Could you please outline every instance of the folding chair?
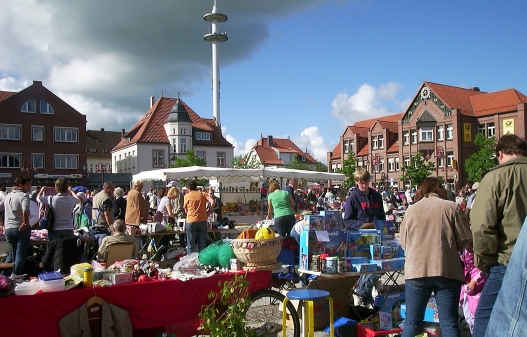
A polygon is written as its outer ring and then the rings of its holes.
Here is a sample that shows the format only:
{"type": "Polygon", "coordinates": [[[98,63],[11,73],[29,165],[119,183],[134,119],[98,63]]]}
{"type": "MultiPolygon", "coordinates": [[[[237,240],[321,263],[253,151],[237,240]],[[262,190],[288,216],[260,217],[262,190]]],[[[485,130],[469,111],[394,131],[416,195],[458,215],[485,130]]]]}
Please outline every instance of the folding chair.
{"type": "Polygon", "coordinates": [[[104,263],[105,261],[107,267],[118,261],[134,258],[135,244],[130,242],[131,243],[116,243],[110,244],[107,248],[104,258],[104,263]]]}

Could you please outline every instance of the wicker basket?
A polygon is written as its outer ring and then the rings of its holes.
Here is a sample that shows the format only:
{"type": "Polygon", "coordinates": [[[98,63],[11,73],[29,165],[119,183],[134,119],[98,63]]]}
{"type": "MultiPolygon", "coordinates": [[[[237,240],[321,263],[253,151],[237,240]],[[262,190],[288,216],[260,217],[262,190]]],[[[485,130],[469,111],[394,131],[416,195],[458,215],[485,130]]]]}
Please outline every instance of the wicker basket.
{"type": "Polygon", "coordinates": [[[272,239],[257,240],[253,239],[238,239],[232,240],[231,246],[232,246],[234,253],[238,259],[248,267],[256,267],[273,264],[276,264],[276,260],[281,250],[282,237],[276,237],[272,239]]]}

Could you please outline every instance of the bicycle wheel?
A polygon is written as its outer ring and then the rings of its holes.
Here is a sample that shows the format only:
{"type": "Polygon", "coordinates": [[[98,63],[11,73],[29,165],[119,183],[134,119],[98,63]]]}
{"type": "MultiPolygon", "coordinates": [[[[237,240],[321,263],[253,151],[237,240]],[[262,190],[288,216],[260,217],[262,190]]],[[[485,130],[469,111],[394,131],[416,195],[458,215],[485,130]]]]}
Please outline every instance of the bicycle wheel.
{"type": "Polygon", "coordinates": [[[298,315],[292,303],[288,302],[286,306],[287,315],[285,327],[282,326],[282,310],[284,295],[273,290],[260,290],[250,295],[251,303],[246,312],[247,325],[256,331],[260,336],[277,337],[282,336],[282,330],[285,328],[287,337],[300,337],[300,323],[298,315]]]}

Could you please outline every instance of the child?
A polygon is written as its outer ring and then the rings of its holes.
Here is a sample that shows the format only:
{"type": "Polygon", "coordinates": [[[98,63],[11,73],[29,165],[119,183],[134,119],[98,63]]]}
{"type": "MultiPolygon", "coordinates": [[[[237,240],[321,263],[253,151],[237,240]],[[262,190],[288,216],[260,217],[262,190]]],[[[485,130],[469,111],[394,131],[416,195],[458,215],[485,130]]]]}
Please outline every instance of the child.
{"type": "Polygon", "coordinates": [[[471,243],[464,250],[461,257],[462,261],[464,264],[464,272],[466,280],[466,283],[462,286],[460,298],[460,303],[462,306],[465,319],[469,326],[471,333],[473,332],[474,318],[484,284],[487,278],[486,274],[478,269],[474,264],[474,254],[471,243]]]}

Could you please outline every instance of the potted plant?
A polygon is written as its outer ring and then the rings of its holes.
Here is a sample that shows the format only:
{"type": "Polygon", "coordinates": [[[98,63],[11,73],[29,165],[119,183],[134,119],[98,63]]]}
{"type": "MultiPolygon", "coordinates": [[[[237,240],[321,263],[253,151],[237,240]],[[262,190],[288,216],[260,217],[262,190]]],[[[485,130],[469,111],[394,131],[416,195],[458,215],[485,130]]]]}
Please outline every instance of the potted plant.
{"type": "Polygon", "coordinates": [[[220,290],[218,293],[212,291],[208,296],[209,300],[213,299],[210,304],[203,307],[199,315],[201,319],[200,329],[204,334],[208,334],[212,337],[256,337],[258,333],[246,326],[245,312],[251,303],[248,291],[248,283],[246,279],[243,275],[235,275],[234,280],[230,281],[219,282],[220,290]]]}

